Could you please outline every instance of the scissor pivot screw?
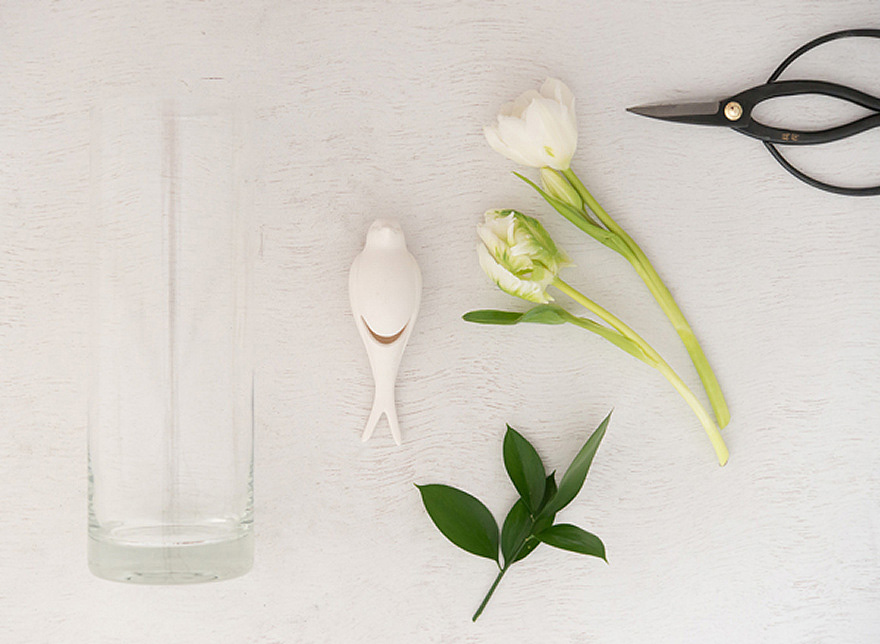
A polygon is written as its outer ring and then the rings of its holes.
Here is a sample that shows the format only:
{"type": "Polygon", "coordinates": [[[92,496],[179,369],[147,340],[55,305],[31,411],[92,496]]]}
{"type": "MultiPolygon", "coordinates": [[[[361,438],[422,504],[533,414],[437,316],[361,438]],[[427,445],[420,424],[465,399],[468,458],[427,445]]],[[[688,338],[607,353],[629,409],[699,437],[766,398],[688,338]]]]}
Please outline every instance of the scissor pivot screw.
{"type": "Polygon", "coordinates": [[[724,114],[727,119],[731,121],[736,121],[742,116],[743,112],[743,108],[739,103],[735,101],[731,101],[726,104],[724,108],[724,114]]]}

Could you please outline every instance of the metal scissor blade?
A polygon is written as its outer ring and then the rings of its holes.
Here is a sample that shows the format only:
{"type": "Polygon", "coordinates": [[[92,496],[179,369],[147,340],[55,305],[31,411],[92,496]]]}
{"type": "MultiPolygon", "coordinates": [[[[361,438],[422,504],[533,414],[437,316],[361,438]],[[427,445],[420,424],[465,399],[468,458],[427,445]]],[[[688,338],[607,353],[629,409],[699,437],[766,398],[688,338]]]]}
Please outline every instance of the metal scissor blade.
{"type": "Polygon", "coordinates": [[[723,124],[718,118],[721,103],[717,101],[710,102],[652,105],[639,106],[627,108],[627,111],[639,115],[657,119],[688,123],[709,125],[716,124],[723,124]]]}

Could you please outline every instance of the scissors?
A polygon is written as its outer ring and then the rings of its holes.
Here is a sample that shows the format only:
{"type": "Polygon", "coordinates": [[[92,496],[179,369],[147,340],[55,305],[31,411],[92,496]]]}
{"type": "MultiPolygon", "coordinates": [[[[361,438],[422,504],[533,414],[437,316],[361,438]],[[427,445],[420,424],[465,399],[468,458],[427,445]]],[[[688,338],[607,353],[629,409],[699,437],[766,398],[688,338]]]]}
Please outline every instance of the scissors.
{"type": "Polygon", "coordinates": [[[813,145],[841,140],[880,125],[880,99],[852,88],[834,83],[814,80],[777,80],[786,68],[799,57],[816,47],[837,39],[853,37],[865,37],[880,38],[880,29],[852,29],[827,34],[811,41],[800,47],[780,64],[765,83],[718,101],[699,103],[652,105],[628,108],[628,112],[663,120],[694,124],[730,127],[735,131],[762,141],[769,152],[785,169],[797,178],[814,187],[841,195],[864,196],[880,195],[880,185],[869,187],[847,187],[826,183],[808,175],[793,165],[780,152],[776,145],[813,145]],[[752,118],[752,110],[761,102],[772,98],[809,94],[825,95],[845,100],[870,110],[875,113],[843,125],[822,130],[804,131],[783,129],[767,126],[752,118]]]}

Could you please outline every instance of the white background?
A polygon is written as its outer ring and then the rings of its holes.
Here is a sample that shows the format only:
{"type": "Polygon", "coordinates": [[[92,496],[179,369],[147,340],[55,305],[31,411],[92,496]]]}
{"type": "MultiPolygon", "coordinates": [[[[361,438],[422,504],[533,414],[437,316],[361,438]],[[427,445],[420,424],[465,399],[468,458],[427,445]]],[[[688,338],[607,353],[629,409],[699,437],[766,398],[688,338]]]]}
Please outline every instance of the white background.
{"type": "MultiPolygon", "coordinates": [[[[0,5],[0,624],[2,642],[845,642],[880,642],[880,479],[876,457],[880,354],[880,198],[847,198],[819,192],[787,176],[758,143],[728,131],[660,123],[625,113],[630,104],[723,97],[760,82],[797,46],[830,30],[880,25],[876,1],[462,2],[61,2],[5,0],[0,5]],[[89,108],[109,95],[208,92],[249,102],[256,115],[254,144],[263,161],[254,225],[263,239],[257,270],[256,564],[238,580],[193,587],[135,587],[94,579],[86,565],[86,417],[87,405],[89,108]],[[678,339],[630,266],[550,212],[481,137],[499,105],[551,75],[564,79],[578,98],[580,146],[573,166],[596,196],[647,251],[696,329],[730,403],[733,420],[725,431],[732,458],[721,470],[696,418],[662,377],[605,342],[575,327],[486,328],[465,324],[459,315],[475,307],[523,308],[489,283],[476,265],[474,227],[487,207],[516,207],[538,215],[578,264],[565,277],[642,332],[697,391],[699,382],[678,339]],[[501,439],[507,421],[531,439],[550,468],[563,469],[590,431],[613,406],[615,415],[582,494],[559,518],[594,531],[607,545],[609,563],[543,547],[508,573],[480,621],[469,619],[494,577],[493,564],[450,546],[429,521],[413,483],[443,482],[468,489],[502,518],[515,497],[501,463],[501,439]],[[403,362],[397,391],[405,445],[396,449],[383,422],[368,445],[358,439],[373,396],[370,371],[348,307],[347,272],[371,220],[398,216],[424,273],[422,312],[403,362]]],[[[830,78],[879,94],[880,41],[835,44],[803,64],[804,75],[830,78]]],[[[879,180],[880,130],[816,156],[851,177],[879,180]]],[[[786,113],[802,119],[816,117],[794,100],[786,113]]]]}

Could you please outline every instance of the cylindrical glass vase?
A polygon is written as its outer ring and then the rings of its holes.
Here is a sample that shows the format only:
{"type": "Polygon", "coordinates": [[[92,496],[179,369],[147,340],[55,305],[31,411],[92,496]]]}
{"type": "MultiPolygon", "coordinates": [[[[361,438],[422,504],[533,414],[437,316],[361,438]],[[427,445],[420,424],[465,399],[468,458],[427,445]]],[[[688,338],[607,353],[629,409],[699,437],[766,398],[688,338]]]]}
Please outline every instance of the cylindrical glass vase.
{"type": "Polygon", "coordinates": [[[172,100],[110,102],[93,112],[91,148],[91,205],[94,222],[94,280],[91,329],[94,373],[90,389],[88,455],[89,497],[88,565],[96,576],[119,581],[161,584],[192,583],[234,577],[248,572],[253,562],[253,372],[249,336],[249,303],[252,257],[249,233],[250,178],[246,124],[240,112],[228,106],[172,100]]]}

